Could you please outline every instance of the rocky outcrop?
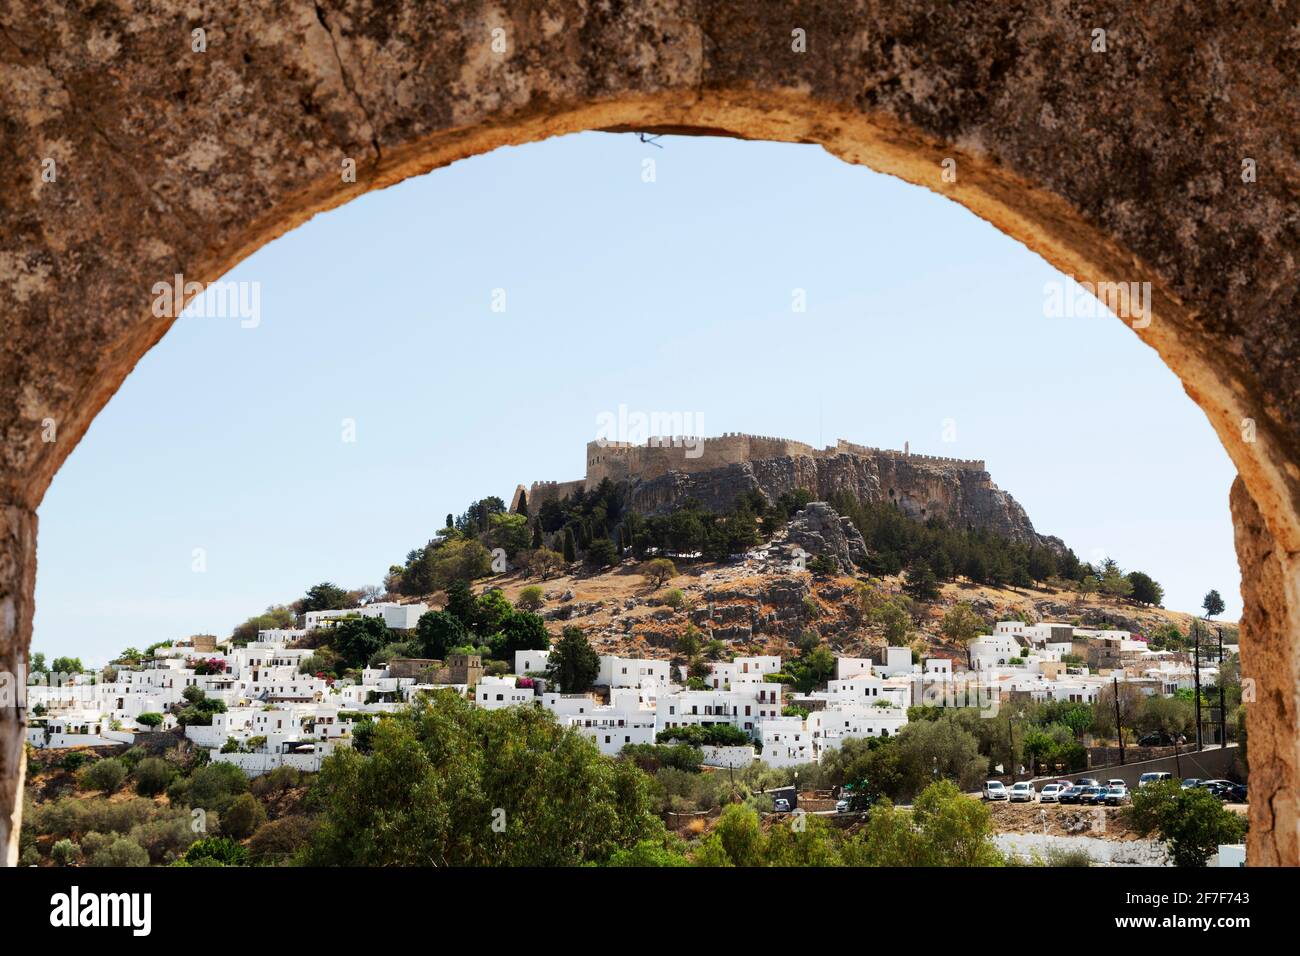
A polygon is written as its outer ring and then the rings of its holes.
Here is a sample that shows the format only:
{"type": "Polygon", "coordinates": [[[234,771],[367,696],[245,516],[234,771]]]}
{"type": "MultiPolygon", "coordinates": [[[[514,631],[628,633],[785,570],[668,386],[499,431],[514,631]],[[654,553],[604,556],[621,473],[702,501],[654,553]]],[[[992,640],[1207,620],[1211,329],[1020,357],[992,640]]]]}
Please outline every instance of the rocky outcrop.
{"type": "Polygon", "coordinates": [[[849,572],[866,561],[868,554],[865,542],[861,534],[848,518],[841,516],[826,502],[812,502],[794,516],[786,529],[785,541],[788,547],[801,549],[809,555],[828,557],[836,561],[841,571],[849,572]]]}
{"type": "Polygon", "coordinates": [[[693,498],[709,511],[727,511],[740,495],[756,490],[773,502],[783,493],[805,488],[823,501],[842,491],[868,502],[889,502],[917,521],[937,516],[954,526],[985,529],[1016,541],[1062,547],[1060,540],[1038,534],[1022,506],[992,482],[989,472],[931,460],[843,453],[827,457],[793,456],[739,463],[696,474],[673,473],[647,480],[632,480],[629,499],[632,509],[647,515],[667,513],[693,498]]]}

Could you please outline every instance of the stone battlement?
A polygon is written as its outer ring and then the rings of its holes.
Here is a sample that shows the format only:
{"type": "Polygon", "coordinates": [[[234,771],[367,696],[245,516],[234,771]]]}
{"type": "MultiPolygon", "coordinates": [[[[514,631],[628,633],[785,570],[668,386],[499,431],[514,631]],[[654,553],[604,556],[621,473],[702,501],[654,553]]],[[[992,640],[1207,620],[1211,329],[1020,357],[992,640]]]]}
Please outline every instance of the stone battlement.
{"type": "Polygon", "coordinates": [[[952,467],[968,471],[985,472],[985,461],[918,454],[905,450],[874,448],[841,439],[821,450],[804,442],[773,436],[730,432],[714,437],[680,436],[653,436],[642,442],[596,440],[587,443],[585,478],[567,482],[537,481],[530,486],[527,497],[531,509],[548,499],[561,499],[579,490],[590,490],[604,480],[623,481],[632,479],[651,480],[673,472],[695,474],[744,463],[780,458],[804,458],[824,459],[843,454],[901,462],[952,467]]]}

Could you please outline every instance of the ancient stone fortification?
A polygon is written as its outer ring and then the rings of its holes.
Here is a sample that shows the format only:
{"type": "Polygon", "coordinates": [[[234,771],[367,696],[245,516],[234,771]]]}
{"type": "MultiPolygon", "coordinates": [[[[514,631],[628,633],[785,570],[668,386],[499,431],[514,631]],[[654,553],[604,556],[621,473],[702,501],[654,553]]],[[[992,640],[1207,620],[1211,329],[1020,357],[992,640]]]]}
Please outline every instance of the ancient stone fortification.
{"type": "Polygon", "coordinates": [[[1037,534],[1022,507],[993,484],[982,460],[958,459],[870,447],[841,440],[821,450],[797,440],[733,433],[714,438],[653,438],[642,444],[589,442],[586,478],[564,482],[536,482],[527,493],[531,514],[547,501],[561,499],[579,490],[591,490],[605,480],[628,483],[630,507],[644,515],[665,514],[690,499],[717,513],[728,510],[739,496],[757,490],[773,502],[783,493],[804,489],[825,500],[842,491],[869,502],[890,502],[918,521],[937,516],[957,526],[986,528],[1017,541],[1060,543],[1037,534]]]}
{"type": "Polygon", "coordinates": [[[873,448],[839,440],[835,446],[819,449],[800,441],[739,433],[727,433],[719,437],[701,438],[679,436],[650,438],[644,444],[592,441],[587,446],[585,486],[588,490],[607,478],[617,481],[633,479],[648,480],[671,473],[692,474],[710,471],[730,465],[771,459],[801,457],[822,459],[845,453],[868,457],[941,464],[977,471],[984,471],[984,462],[911,454],[904,451],[873,448]]]}
{"type": "MultiPolygon", "coordinates": [[[[819,145],[838,157],[943,193],[1081,281],[1150,282],[1151,320],[1128,326],[1167,363],[1203,410],[1241,475],[1231,498],[1243,584],[1243,676],[1256,682],[1250,714],[1251,865],[1300,863],[1300,310],[1300,126],[1296,111],[1295,4],[1192,4],[1170,0],[1043,3],[1038,0],[827,0],[814,4],[673,0],[601,4],[578,0],[315,0],[186,5],[164,0],[66,4],[0,0],[0,599],[0,672],[24,673],[34,612],[36,511],[54,474],[131,369],[175,320],[152,310],[156,282],[216,280],[259,248],[317,213],[406,178],[500,147],[588,129],[718,135],[819,145]],[[208,44],[196,53],[192,31],[203,27],[208,44]]],[[[0,858],[17,860],[25,711],[0,707],[0,858]]],[[[790,379],[816,374],[808,353],[791,353],[790,379]]],[[[1175,475],[1144,476],[1151,494],[1175,475]]],[[[774,354],[769,374],[786,374],[785,355],[774,354]]]]}

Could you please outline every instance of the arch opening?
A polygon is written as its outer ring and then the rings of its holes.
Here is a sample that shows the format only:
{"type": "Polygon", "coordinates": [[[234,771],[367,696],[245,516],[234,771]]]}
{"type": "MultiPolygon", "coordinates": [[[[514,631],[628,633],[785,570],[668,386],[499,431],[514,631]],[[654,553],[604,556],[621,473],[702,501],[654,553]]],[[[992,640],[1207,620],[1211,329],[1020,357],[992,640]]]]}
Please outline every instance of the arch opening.
{"type": "MultiPolygon", "coordinates": [[[[111,325],[103,341],[48,365],[68,368],[68,375],[19,412],[26,419],[57,418],[60,439],[42,448],[28,427],[4,468],[6,626],[0,652],[9,671],[21,673],[32,628],[36,508],[59,465],[140,357],[161,338],[173,320],[130,305],[154,277],[174,271],[203,283],[215,280],[255,250],[314,215],[361,194],[493,149],[583,130],[643,130],[818,144],[839,158],[947,195],[1067,274],[1088,282],[1127,282],[1135,273],[1151,283],[1151,322],[1134,331],[1162,357],[1205,413],[1241,475],[1231,495],[1247,610],[1243,625],[1243,666],[1258,674],[1260,704],[1251,711],[1251,731],[1260,761],[1277,765],[1259,789],[1267,797],[1252,802],[1251,862],[1300,863],[1295,782],[1300,779],[1300,739],[1295,724],[1300,596],[1300,479],[1295,442],[1262,397],[1244,357],[1229,352],[1201,320],[1206,303],[1185,303],[1168,276],[1168,264],[1150,265],[1121,239],[1102,230],[1060,196],[1055,181],[1034,181],[971,140],[961,147],[881,113],[866,114],[832,98],[817,100],[802,90],[696,88],[618,95],[573,108],[540,101],[509,113],[484,105],[434,133],[417,137],[395,136],[358,165],[356,183],[344,183],[311,168],[262,193],[231,199],[220,232],[183,238],[188,222],[171,227],[162,261],[142,256],[109,278],[111,325]],[[955,183],[941,180],[942,160],[955,159],[959,173],[955,183]]],[[[22,755],[22,716],[0,724],[0,810],[10,863],[16,859],[22,755]]]]}

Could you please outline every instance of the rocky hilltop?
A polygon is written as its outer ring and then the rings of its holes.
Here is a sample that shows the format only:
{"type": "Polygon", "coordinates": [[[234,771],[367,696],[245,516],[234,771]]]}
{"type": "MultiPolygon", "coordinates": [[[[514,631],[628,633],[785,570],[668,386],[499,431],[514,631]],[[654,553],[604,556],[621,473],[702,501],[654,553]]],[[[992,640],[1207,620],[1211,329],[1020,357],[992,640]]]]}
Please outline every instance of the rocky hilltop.
{"type": "Polygon", "coordinates": [[[828,500],[838,492],[847,492],[867,502],[891,502],[917,521],[937,516],[953,526],[986,529],[1015,541],[1063,548],[1061,540],[1038,534],[1022,506],[992,482],[989,472],[931,459],[877,456],[843,452],[823,457],[793,455],[733,463],[711,470],[688,473],[676,471],[650,478],[632,477],[629,482],[631,508],[645,515],[668,513],[692,498],[711,511],[726,511],[741,494],[757,490],[771,500],[800,488],[811,492],[820,500],[828,500]]]}

